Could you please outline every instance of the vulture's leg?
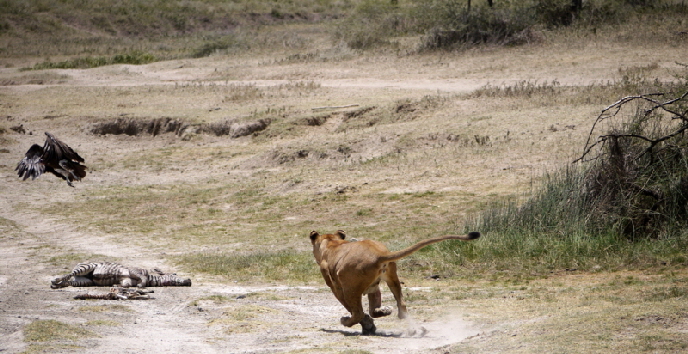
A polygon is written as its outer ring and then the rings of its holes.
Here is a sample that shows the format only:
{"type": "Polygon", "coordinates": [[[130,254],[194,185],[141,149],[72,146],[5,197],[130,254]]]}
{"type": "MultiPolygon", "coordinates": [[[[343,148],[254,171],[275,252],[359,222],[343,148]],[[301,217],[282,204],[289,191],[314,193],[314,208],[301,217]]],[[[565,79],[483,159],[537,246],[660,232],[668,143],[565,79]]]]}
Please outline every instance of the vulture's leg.
{"type": "Polygon", "coordinates": [[[66,180],[67,184],[72,187],[74,187],[70,180],[70,176],[73,177],[76,177],[77,181],[79,178],[75,176],[73,172],[68,168],[67,164],[67,160],[59,160],[59,164],[61,168],[54,168],[55,172],[59,173],[62,178],[66,180]]]}
{"type": "MultiPolygon", "coordinates": [[[[69,161],[65,159],[63,159],[59,161],[60,168],[61,167],[66,172],[73,177],[73,179],[77,180],[77,182],[81,178],[75,174],[73,169],[69,167],[69,161]]],[[[61,173],[67,177],[69,181],[69,176],[64,173],[61,173]]]]}

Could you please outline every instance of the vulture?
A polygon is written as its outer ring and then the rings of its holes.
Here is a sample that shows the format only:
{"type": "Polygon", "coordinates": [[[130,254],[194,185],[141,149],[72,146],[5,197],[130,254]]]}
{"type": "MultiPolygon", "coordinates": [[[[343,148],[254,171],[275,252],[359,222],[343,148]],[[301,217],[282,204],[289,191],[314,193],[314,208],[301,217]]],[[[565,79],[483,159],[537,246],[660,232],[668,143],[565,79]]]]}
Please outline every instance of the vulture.
{"type": "Polygon", "coordinates": [[[86,166],[82,164],[85,160],[67,145],[48,132],[45,132],[46,138],[43,148],[36,144],[32,145],[15,169],[18,173],[18,176],[24,180],[30,177],[34,179],[38,177],[45,172],[49,172],[67,181],[68,186],[74,187],[71,182],[75,180],[79,181],[86,176],[86,166]]]}

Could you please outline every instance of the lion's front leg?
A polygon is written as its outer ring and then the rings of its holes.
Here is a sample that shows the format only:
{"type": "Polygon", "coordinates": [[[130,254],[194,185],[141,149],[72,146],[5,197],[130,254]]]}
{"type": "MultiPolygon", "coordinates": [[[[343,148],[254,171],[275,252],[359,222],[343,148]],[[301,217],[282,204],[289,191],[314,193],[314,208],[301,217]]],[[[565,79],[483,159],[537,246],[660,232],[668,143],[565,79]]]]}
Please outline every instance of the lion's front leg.
{"type": "Polygon", "coordinates": [[[340,281],[337,277],[336,272],[330,273],[329,271],[322,269],[321,270],[323,277],[335,296],[345,308],[348,312],[352,313],[352,306],[346,301],[346,297],[344,293],[344,290],[341,285],[340,281]]]}

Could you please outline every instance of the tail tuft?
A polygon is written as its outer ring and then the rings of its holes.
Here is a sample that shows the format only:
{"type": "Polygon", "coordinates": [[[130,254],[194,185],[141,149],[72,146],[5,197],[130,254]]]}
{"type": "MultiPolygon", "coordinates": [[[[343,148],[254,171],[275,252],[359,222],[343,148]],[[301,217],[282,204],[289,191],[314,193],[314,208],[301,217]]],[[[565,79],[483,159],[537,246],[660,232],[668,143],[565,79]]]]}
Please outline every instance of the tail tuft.
{"type": "Polygon", "coordinates": [[[467,235],[470,241],[471,240],[472,240],[480,238],[481,235],[480,232],[469,232],[467,235]]]}

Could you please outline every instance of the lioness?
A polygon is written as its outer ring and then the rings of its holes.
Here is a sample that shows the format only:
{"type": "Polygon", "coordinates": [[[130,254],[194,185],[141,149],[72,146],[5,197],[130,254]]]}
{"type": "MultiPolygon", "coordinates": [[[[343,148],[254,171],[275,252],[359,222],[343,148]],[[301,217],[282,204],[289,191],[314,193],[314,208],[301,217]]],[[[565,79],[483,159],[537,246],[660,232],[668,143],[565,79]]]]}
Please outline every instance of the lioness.
{"type": "Polygon", "coordinates": [[[391,252],[380,242],[369,240],[357,241],[353,242],[345,240],[346,234],[340,230],[333,234],[326,234],[322,235],[315,231],[310,232],[310,239],[313,246],[313,253],[316,261],[319,265],[323,277],[335,296],[351,315],[342,317],[340,321],[344,326],[350,327],[358,323],[362,324],[362,334],[375,334],[376,327],[372,318],[382,317],[391,314],[392,310],[388,307],[381,308],[381,295],[379,287],[380,280],[384,280],[393,294],[397,303],[398,313],[398,318],[405,318],[407,313],[406,307],[402,297],[401,284],[397,275],[395,261],[412,254],[425,246],[448,239],[473,240],[480,237],[480,232],[472,232],[465,235],[450,235],[424,240],[401,251],[391,252]],[[370,315],[364,313],[362,305],[362,294],[368,294],[370,315]]]}

